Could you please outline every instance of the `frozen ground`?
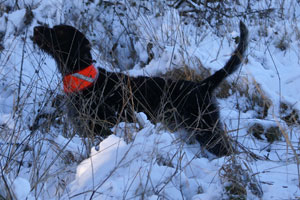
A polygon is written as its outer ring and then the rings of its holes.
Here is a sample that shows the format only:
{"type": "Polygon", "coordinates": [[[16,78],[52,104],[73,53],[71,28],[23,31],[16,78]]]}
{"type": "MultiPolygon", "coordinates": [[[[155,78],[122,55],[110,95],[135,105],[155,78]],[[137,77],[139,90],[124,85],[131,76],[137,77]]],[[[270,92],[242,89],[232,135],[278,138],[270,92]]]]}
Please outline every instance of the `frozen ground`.
{"type": "MultiPolygon", "coordinates": [[[[247,8],[247,0],[239,0],[240,4],[231,5],[224,3],[224,8],[232,8],[232,19],[224,15],[230,11],[224,9],[223,24],[217,25],[219,20],[204,20],[199,27],[192,17],[180,17],[180,13],[190,8],[203,9],[203,4],[188,3],[180,5],[177,10],[167,5],[180,1],[139,1],[73,1],[55,0],[43,1],[31,0],[19,1],[5,0],[0,2],[0,178],[0,197],[22,199],[188,199],[198,200],[229,199],[300,199],[299,154],[300,67],[299,62],[300,35],[299,28],[300,4],[295,1],[261,1],[251,4],[251,13],[247,8]],[[228,157],[217,158],[205,157],[200,153],[198,144],[188,144],[183,142],[184,130],[173,132],[166,129],[163,125],[151,123],[143,113],[137,113],[137,122],[132,124],[120,123],[112,129],[114,133],[99,144],[90,148],[78,137],[67,137],[72,128],[67,124],[64,116],[57,122],[33,132],[30,128],[41,109],[51,112],[49,105],[55,95],[62,93],[61,78],[57,72],[54,60],[34,46],[31,40],[33,27],[40,24],[47,24],[51,26],[63,23],[73,25],[84,32],[93,44],[93,53],[96,65],[112,71],[122,71],[133,76],[143,75],[160,76],[170,71],[186,66],[198,73],[202,73],[204,69],[199,68],[200,63],[212,73],[223,66],[235,46],[234,38],[239,35],[238,20],[243,20],[250,30],[249,47],[246,61],[239,72],[228,78],[229,88],[221,87],[219,101],[222,121],[232,138],[240,144],[240,154],[228,157]],[[153,59],[149,59],[148,43],[152,44],[153,59]],[[112,57],[109,51],[113,48],[116,57],[112,57]],[[245,17],[238,15],[233,13],[244,13],[245,17]],[[87,155],[87,147],[92,152],[87,155]],[[134,60],[130,55],[135,52],[134,60]]],[[[217,4],[208,4],[208,11],[217,4]]]]}

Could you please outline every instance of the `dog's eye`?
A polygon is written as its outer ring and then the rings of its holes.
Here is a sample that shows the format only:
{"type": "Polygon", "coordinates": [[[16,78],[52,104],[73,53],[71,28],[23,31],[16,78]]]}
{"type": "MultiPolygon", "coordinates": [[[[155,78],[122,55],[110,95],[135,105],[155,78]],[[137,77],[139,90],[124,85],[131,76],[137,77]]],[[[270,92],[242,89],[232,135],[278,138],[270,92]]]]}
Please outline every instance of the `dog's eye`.
{"type": "Polygon", "coordinates": [[[63,36],[64,32],[63,30],[56,30],[56,35],[60,37],[61,36],[63,36]]]}

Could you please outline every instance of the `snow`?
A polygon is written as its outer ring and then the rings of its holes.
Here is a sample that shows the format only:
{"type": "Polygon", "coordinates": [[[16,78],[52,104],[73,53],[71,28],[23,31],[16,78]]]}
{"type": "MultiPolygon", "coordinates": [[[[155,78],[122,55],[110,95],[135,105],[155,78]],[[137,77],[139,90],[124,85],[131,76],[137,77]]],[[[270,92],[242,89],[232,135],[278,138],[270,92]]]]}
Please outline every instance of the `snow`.
{"type": "MultiPolygon", "coordinates": [[[[66,1],[62,0],[40,1],[35,0],[17,1],[8,0],[0,3],[0,167],[0,198],[12,196],[17,199],[184,199],[200,200],[230,199],[227,189],[231,182],[231,177],[236,176],[247,193],[246,199],[300,199],[299,182],[299,144],[300,132],[299,119],[291,125],[283,118],[293,112],[300,113],[299,29],[300,4],[295,1],[288,4],[283,1],[258,1],[251,4],[252,8],[257,10],[275,8],[270,18],[258,17],[248,13],[246,18],[232,17],[223,19],[223,23],[216,28],[217,20],[208,21],[209,12],[202,17],[208,20],[199,26],[191,19],[180,15],[179,11],[166,5],[165,1],[143,1],[132,3],[132,1],[112,1],[101,8],[101,1],[66,1]],[[31,39],[34,26],[44,24],[51,26],[63,23],[72,25],[83,31],[92,43],[96,65],[111,71],[121,71],[133,76],[160,76],[171,70],[186,66],[200,73],[197,59],[212,73],[221,68],[228,59],[236,45],[233,38],[239,35],[238,24],[239,19],[244,20],[250,30],[249,47],[246,61],[238,72],[227,79],[232,88],[227,97],[218,99],[221,113],[221,120],[229,135],[243,147],[239,155],[218,158],[203,155],[200,145],[192,141],[186,142],[186,131],[181,129],[172,131],[160,123],[155,124],[149,121],[144,113],[136,113],[137,123],[120,122],[111,129],[114,133],[99,143],[85,140],[74,134],[72,127],[67,121],[66,116],[56,120],[55,124],[40,123],[44,125],[38,130],[29,129],[39,112],[52,113],[51,103],[54,97],[62,94],[61,78],[57,71],[54,60],[34,46],[31,39]],[[277,127],[285,136],[270,144],[264,134],[260,140],[255,137],[247,130],[255,124],[261,124],[265,131],[271,127],[277,127]],[[262,118],[259,112],[262,108],[255,97],[259,94],[271,102],[266,116],[262,118]],[[153,43],[152,51],[155,57],[148,63],[147,44],[153,43]],[[28,9],[34,14],[30,25],[24,23],[28,9]],[[112,58],[109,52],[114,43],[118,43],[115,54],[117,58],[112,58]],[[286,45],[286,50],[279,50],[278,45],[286,45]],[[253,152],[258,157],[253,157],[246,150],[253,152]],[[134,49],[137,57],[131,55],[134,49]],[[240,166],[236,172],[234,166],[240,166]],[[259,194],[260,187],[263,193],[259,194]]],[[[240,4],[228,5],[233,11],[242,12],[246,11],[248,0],[239,0],[240,4]]],[[[193,1],[192,5],[199,9],[204,9],[193,1]]],[[[188,9],[187,2],[181,9],[188,9]]],[[[208,3],[211,7],[216,4],[208,3]]]]}
{"type": "Polygon", "coordinates": [[[19,177],[18,177],[13,181],[12,186],[12,190],[15,194],[16,195],[16,199],[20,200],[25,199],[26,199],[30,192],[31,186],[30,188],[30,183],[26,179],[19,177]]]}
{"type": "Polygon", "coordinates": [[[167,198],[176,199],[181,199],[182,195],[189,199],[197,194],[197,184],[201,182],[206,185],[213,184],[218,184],[218,182],[214,183],[210,182],[215,175],[214,166],[206,170],[208,159],[195,159],[193,154],[188,149],[196,147],[186,145],[180,142],[175,143],[171,133],[163,131],[160,126],[155,126],[148,121],[144,117],[144,121],[143,128],[135,132],[133,136],[133,141],[127,144],[122,138],[115,135],[112,135],[100,143],[98,151],[93,148],[89,158],[80,163],[76,171],[76,178],[70,185],[70,189],[69,198],[81,199],[88,198],[92,195],[93,191],[97,190],[93,198],[104,199],[130,199],[144,195],[147,198],[152,196],[155,192],[160,191],[159,193],[167,198]],[[180,166],[181,173],[175,173],[180,166]],[[178,145],[181,149],[178,153],[178,145]],[[166,161],[170,163],[161,163],[166,161]]]}

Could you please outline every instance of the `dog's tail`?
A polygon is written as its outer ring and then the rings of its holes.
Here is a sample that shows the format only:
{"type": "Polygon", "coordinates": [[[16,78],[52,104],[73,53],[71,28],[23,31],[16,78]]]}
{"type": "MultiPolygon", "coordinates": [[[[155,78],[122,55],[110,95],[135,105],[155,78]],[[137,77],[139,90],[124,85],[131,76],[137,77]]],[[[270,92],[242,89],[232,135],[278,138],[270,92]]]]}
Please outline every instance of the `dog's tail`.
{"type": "Polygon", "coordinates": [[[224,67],[213,74],[201,82],[202,87],[203,86],[207,86],[210,92],[217,88],[220,83],[228,76],[237,70],[243,59],[243,57],[248,45],[248,30],[245,24],[241,21],[240,22],[240,40],[238,46],[235,50],[233,54],[224,67]]]}

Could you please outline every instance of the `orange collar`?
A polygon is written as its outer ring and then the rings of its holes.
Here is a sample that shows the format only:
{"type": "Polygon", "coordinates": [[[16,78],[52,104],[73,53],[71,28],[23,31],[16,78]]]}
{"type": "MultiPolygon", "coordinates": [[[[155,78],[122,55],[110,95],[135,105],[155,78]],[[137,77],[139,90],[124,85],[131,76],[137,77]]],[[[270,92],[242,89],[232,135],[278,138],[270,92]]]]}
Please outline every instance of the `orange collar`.
{"type": "Polygon", "coordinates": [[[71,74],[67,75],[63,78],[64,92],[68,94],[71,93],[81,91],[93,85],[94,81],[96,80],[98,75],[98,70],[93,66],[95,65],[91,65],[86,68],[76,73],[71,74]]]}

